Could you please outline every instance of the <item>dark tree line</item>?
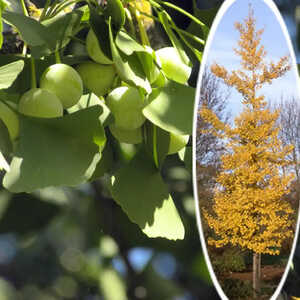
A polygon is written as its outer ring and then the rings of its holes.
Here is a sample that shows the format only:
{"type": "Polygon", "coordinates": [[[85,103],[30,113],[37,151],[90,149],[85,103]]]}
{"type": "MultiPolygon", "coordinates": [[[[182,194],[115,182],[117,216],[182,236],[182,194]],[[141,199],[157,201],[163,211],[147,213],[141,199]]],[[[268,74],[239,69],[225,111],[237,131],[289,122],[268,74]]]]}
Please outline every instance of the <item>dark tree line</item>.
{"type": "MultiPolygon", "coordinates": [[[[223,88],[219,79],[210,72],[209,68],[206,68],[204,71],[201,83],[201,90],[198,108],[198,111],[204,103],[207,107],[216,113],[219,119],[223,121],[228,121],[229,117],[228,113],[226,113],[226,107],[228,98],[230,94],[228,89],[223,88]]],[[[197,137],[196,141],[197,157],[197,163],[202,166],[206,166],[210,164],[216,163],[216,159],[217,155],[222,149],[222,142],[215,136],[209,133],[204,132],[209,128],[210,125],[204,122],[198,112],[197,127],[197,137]]]]}

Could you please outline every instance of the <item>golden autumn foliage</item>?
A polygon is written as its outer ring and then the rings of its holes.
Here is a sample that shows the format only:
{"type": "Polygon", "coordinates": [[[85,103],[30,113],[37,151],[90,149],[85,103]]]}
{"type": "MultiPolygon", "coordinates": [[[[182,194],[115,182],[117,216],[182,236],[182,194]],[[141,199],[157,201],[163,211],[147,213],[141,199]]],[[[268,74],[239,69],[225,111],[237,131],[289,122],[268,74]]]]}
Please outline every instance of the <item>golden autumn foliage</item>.
{"type": "Polygon", "coordinates": [[[209,226],[214,232],[216,236],[208,238],[208,244],[220,247],[227,245],[239,246],[245,249],[249,249],[256,253],[278,254],[284,240],[293,236],[292,226],[293,222],[292,216],[293,210],[288,202],[282,197],[289,192],[289,186],[293,178],[293,174],[284,174],[281,169],[288,163],[286,157],[293,149],[292,145],[284,147],[278,136],[280,128],[275,124],[279,116],[279,111],[270,111],[263,95],[259,95],[258,92],[264,84],[271,84],[273,79],[283,76],[290,68],[287,57],[283,57],[276,63],[266,63],[264,58],[267,54],[260,42],[263,30],[255,30],[255,19],[251,8],[249,14],[244,23],[236,23],[235,27],[240,33],[238,48],[234,50],[241,60],[241,70],[229,72],[222,66],[216,63],[211,66],[212,73],[223,80],[226,85],[233,87],[242,95],[243,110],[241,114],[234,119],[234,127],[224,123],[210,110],[204,106],[200,109],[200,114],[203,120],[211,125],[211,133],[226,140],[226,152],[221,156],[222,166],[221,172],[217,176],[217,183],[214,194],[213,213],[203,210],[203,214],[209,226]]]}

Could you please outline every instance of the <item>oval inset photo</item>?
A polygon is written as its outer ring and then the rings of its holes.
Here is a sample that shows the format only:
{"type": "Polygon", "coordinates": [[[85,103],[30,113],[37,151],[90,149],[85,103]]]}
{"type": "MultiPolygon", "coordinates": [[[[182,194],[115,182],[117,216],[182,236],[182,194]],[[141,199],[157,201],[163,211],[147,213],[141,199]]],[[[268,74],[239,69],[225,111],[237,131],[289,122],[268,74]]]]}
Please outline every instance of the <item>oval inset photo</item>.
{"type": "Polygon", "coordinates": [[[277,299],[287,274],[294,250],[298,231],[299,167],[299,149],[297,143],[299,139],[299,124],[295,124],[300,112],[299,82],[296,60],[286,28],[278,10],[272,1],[253,0],[249,1],[225,1],[220,9],[211,30],[204,53],[198,81],[197,94],[198,103],[194,127],[194,164],[195,194],[197,201],[199,230],[204,251],[211,276],[222,299],[277,299]]]}

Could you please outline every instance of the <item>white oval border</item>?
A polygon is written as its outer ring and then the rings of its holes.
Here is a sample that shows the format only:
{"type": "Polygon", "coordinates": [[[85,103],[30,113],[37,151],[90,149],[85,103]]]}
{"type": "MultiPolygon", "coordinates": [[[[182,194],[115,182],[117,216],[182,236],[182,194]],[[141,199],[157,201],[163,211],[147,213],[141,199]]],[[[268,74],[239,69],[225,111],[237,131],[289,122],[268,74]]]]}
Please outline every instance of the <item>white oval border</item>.
{"type": "MultiPolygon", "coordinates": [[[[205,239],[202,227],[198,195],[196,160],[196,145],[197,123],[197,114],[200,96],[200,90],[202,78],[209,50],[211,46],[215,32],[221,20],[229,8],[237,1],[243,1],[241,0],[226,0],[219,9],[211,27],[204,51],[197,81],[194,110],[193,125],[192,147],[193,165],[193,188],[195,203],[196,216],[198,229],[200,236],[201,244],[205,259],[211,278],[218,293],[222,300],[229,300],[223,291],[214,272],[208,253],[205,239]]],[[[295,55],[291,40],[286,26],[282,17],[275,3],[271,0],[261,0],[271,9],[280,25],[281,29],[283,33],[288,47],[292,62],[294,75],[298,82],[296,89],[297,89],[300,97],[300,78],[297,71],[297,64],[295,55]]],[[[289,258],[283,275],[282,276],[280,282],[270,300],[276,300],[284,284],[289,271],[296,247],[299,230],[300,204],[299,202],[298,210],[298,214],[295,234],[293,243],[289,258]]]]}

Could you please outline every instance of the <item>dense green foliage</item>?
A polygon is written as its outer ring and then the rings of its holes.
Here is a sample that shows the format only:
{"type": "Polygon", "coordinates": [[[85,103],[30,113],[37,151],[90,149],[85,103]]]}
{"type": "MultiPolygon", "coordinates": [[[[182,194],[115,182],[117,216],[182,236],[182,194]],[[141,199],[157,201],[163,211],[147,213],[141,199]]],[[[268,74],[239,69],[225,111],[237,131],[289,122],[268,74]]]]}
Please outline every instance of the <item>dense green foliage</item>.
{"type": "MultiPolygon", "coordinates": [[[[68,1],[47,1],[41,10],[30,3],[26,9],[24,0],[19,3],[23,13],[19,11],[20,7],[9,5],[3,10],[3,21],[11,26],[20,36],[23,43],[22,53],[15,53],[1,56],[1,103],[7,104],[12,100],[18,107],[19,132],[9,153],[3,153],[5,159],[0,167],[6,170],[3,180],[3,187],[12,192],[33,192],[42,188],[58,186],[75,186],[104,177],[106,186],[112,198],[120,205],[131,220],[139,225],[142,231],[151,237],[163,237],[176,240],[184,238],[184,226],[161,172],[166,158],[169,154],[187,153],[179,156],[186,161],[191,145],[187,143],[187,136],[192,134],[192,118],[194,103],[195,87],[189,86],[188,81],[193,63],[201,58],[208,25],[173,4],[172,9],[187,16],[198,29],[196,34],[182,31],[174,22],[165,8],[169,4],[158,1],[143,2],[113,0],[100,4],[96,1],[83,1],[79,8],[68,1]],[[151,45],[146,28],[147,22],[153,27],[156,22],[162,25],[167,35],[166,45],[172,45],[158,49],[151,45]],[[130,145],[129,159],[122,160],[123,146],[124,141],[130,145]],[[175,72],[179,73],[180,80],[171,76],[175,72]],[[61,104],[65,110],[63,116],[61,104]],[[191,46],[192,41],[198,45],[191,46]]],[[[8,128],[1,127],[2,131],[16,132],[8,125],[13,122],[3,121],[8,128]]]]}

